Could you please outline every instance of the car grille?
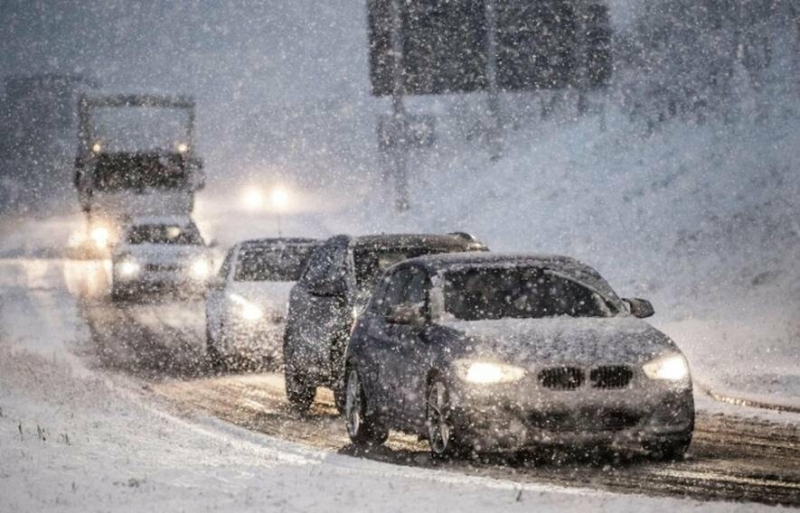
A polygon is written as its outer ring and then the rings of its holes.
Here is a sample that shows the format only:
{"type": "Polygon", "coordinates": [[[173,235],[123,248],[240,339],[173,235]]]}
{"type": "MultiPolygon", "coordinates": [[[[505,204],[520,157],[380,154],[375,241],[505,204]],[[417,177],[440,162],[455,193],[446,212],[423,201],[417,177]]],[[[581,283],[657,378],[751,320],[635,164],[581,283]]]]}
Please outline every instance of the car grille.
{"type": "Polygon", "coordinates": [[[583,370],[576,367],[555,367],[542,370],[538,375],[540,384],[544,387],[555,390],[575,390],[583,385],[585,378],[583,370]]]}
{"type": "Polygon", "coordinates": [[[619,431],[635,427],[641,418],[637,415],[623,410],[587,410],[576,412],[554,412],[544,413],[536,412],[529,415],[528,420],[531,427],[553,432],[590,432],[619,431]]]}
{"type": "Polygon", "coordinates": [[[592,387],[603,389],[620,389],[628,387],[634,374],[629,367],[620,365],[614,366],[601,366],[590,371],[590,380],[592,387]]]}
{"type": "Polygon", "coordinates": [[[180,267],[178,264],[166,263],[149,263],[145,265],[145,270],[155,272],[166,271],[176,271],[180,269],[180,267]]]}

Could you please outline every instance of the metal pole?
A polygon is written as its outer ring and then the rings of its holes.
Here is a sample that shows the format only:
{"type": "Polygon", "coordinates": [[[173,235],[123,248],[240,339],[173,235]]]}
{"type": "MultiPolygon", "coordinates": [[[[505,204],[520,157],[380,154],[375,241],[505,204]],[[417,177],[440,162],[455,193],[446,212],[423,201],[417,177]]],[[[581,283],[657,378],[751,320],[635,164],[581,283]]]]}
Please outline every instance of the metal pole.
{"type": "Polygon", "coordinates": [[[279,211],[276,211],[276,216],[278,232],[278,237],[282,239],[282,228],[281,215],[279,211]]]}
{"type": "Polygon", "coordinates": [[[409,199],[407,169],[407,137],[406,114],[403,99],[405,92],[403,55],[404,49],[402,8],[401,0],[391,0],[391,28],[390,39],[392,55],[392,76],[393,80],[392,97],[392,109],[393,115],[391,148],[397,194],[396,203],[396,210],[401,212],[409,209],[409,199]]]}
{"type": "Polygon", "coordinates": [[[502,126],[497,79],[497,49],[496,34],[497,26],[494,0],[485,0],[486,38],[486,74],[488,89],[488,104],[490,123],[488,134],[491,160],[498,160],[502,155],[502,126]]]}

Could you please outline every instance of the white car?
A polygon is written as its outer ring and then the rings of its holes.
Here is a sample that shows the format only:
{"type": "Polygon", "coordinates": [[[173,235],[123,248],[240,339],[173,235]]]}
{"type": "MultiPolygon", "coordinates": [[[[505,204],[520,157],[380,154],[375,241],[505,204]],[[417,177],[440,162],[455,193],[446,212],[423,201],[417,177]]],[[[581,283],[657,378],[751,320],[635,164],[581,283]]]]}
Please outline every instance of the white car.
{"type": "Polygon", "coordinates": [[[216,277],[210,280],[206,298],[206,317],[207,353],[209,360],[214,367],[220,369],[235,361],[248,360],[253,363],[273,366],[282,359],[282,340],[291,289],[304,268],[307,260],[319,244],[314,239],[287,238],[244,241],[234,246],[228,253],[216,277]]]}
{"type": "Polygon", "coordinates": [[[121,238],[112,255],[112,300],[119,300],[141,292],[170,290],[177,292],[201,295],[205,292],[207,280],[212,273],[212,262],[211,255],[197,227],[189,216],[169,216],[165,217],[135,217],[123,229],[121,238]]]}

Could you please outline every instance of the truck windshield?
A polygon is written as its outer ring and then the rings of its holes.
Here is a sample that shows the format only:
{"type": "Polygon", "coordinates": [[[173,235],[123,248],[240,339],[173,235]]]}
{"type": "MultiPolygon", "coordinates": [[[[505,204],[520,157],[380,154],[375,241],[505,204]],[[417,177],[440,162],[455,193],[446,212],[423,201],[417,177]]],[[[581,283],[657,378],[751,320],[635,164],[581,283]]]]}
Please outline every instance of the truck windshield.
{"type": "Polygon", "coordinates": [[[168,224],[145,224],[133,226],[128,230],[127,241],[131,245],[148,244],[192,245],[203,245],[204,243],[197,227],[193,224],[186,225],[168,224]]]}
{"type": "Polygon", "coordinates": [[[180,108],[146,107],[141,106],[128,106],[124,107],[96,107],[91,111],[90,118],[92,143],[99,142],[106,152],[140,152],[175,149],[180,143],[188,143],[190,123],[189,122],[189,110],[180,108]]]}

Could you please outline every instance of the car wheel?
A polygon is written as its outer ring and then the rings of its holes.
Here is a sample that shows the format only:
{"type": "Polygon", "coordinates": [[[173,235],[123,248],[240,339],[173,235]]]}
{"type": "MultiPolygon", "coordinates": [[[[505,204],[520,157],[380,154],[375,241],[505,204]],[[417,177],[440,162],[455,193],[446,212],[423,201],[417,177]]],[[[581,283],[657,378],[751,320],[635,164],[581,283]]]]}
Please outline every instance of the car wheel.
{"type": "Polygon", "coordinates": [[[430,385],[427,396],[426,415],[427,434],[432,456],[437,459],[445,459],[456,455],[459,451],[455,429],[452,423],[448,387],[441,378],[435,378],[430,385]]]}
{"type": "Polygon", "coordinates": [[[366,415],[366,397],[364,388],[356,369],[351,369],[348,374],[345,389],[345,399],[344,412],[346,420],[347,433],[352,443],[358,446],[377,446],[383,444],[388,437],[388,431],[375,417],[366,415]]]}
{"type": "Polygon", "coordinates": [[[647,447],[653,458],[664,461],[679,461],[683,460],[692,440],[692,435],[691,433],[678,439],[675,439],[664,442],[652,444],[647,447]]]}
{"type": "Polygon", "coordinates": [[[302,413],[309,409],[314,399],[316,391],[316,386],[310,382],[300,369],[300,365],[294,361],[293,352],[291,349],[291,341],[289,338],[284,346],[284,372],[286,393],[289,404],[296,411],[302,413]]]}

